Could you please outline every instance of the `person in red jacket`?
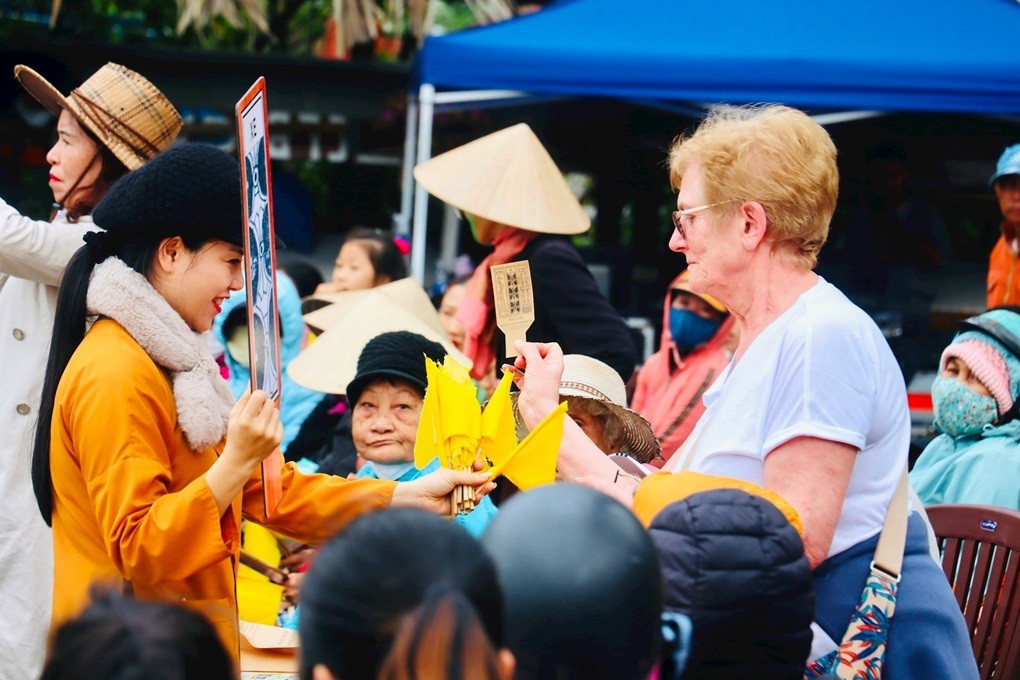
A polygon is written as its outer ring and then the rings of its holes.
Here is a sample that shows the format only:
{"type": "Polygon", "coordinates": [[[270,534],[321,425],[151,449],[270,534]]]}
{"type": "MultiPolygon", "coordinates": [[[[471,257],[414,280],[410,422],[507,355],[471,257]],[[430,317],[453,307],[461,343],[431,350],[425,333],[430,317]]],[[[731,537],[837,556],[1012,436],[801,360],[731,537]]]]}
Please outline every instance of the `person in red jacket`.
{"type": "Polygon", "coordinates": [[[1020,143],[1005,149],[998,161],[995,173],[991,177],[990,182],[995,192],[1003,218],[1001,225],[1001,235],[990,253],[987,283],[987,306],[991,308],[1003,305],[1013,305],[1020,304],[1020,239],[1020,143]]]}
{"type": "Polygon", "coordinates": [[[663,323],[660,349],[640,368],[631,407],[649,421],[661,446],[661,457],[652,461],[652,465],[661,466],[684,442],[706,409],[701,397],[730,360],[731,353],[726,349],[735,322],[720,302],[708,295],[700,295],[691,291],[688,272],[684,271],[671,284],[664,302],[663,323]]]}

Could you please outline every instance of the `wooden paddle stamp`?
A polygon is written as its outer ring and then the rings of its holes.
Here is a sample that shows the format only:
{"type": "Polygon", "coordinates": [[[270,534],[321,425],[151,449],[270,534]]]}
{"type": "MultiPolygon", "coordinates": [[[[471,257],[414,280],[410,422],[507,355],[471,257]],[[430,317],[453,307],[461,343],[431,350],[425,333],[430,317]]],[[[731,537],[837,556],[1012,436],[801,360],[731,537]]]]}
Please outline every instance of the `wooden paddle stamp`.
{"type": "Polygon", "coordinates": [[[534,297],[529,262],[526,260],[499,265],[495,265],[490,268],[496,314],[496,325],[504,333],[506,342],[505,356],[510,357],[518,356],[514,344],[516,340],[526,341],[526,332],[535,320],[534,297]]]}

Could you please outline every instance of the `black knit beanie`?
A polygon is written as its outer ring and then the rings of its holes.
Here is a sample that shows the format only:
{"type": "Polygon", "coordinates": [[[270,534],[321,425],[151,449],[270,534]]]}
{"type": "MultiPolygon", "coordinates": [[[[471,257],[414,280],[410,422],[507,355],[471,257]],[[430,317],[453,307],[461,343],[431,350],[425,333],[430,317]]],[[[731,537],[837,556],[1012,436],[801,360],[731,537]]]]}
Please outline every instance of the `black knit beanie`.
{"type": "Polygon", "coordinates": [[[235,245],[243,245],[243,216],[240,181],[240,165],[234,157],[211,145],[199,143],[191,143],[170,148],[116,182],[93,212],[93,219],[115,242],[128,243],[180,235],[188,245],[197,245],[211,239],[219,239],[235,245]]]}
{"type": "Polygon", "coordinates": [[[367,343],[359,356],[356,376],[348,385],[346,393],[350,405],[356,404],[362,392],[369,383],[379,378],[399,379],[407,381],[420,388],[422,395],[427,387],[427,379],[425,357],[437,362],[442,362],[447,353],[442,345],[413,332],[402,331],[384,333],[375,337],[367,343]]]}

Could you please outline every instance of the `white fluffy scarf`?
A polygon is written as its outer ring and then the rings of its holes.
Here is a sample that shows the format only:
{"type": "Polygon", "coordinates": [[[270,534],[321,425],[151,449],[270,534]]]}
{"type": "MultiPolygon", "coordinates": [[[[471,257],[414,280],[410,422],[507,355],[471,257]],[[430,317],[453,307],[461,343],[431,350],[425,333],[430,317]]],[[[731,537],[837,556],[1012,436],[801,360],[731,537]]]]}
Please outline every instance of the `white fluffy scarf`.
{"type": "Polygon", "coordinates": [[[109,317],[121,325],[155,362],[170,373],[179,424],[191,449],[200,452],[219,442],[226,435],[228,418],[234,402],[232,395],[208,349],[204,335],[192,331],[182,318],[142,275],[128,267],[118,258],[111,256],[94,268],[87,294],[88,315],[109,317]]]}

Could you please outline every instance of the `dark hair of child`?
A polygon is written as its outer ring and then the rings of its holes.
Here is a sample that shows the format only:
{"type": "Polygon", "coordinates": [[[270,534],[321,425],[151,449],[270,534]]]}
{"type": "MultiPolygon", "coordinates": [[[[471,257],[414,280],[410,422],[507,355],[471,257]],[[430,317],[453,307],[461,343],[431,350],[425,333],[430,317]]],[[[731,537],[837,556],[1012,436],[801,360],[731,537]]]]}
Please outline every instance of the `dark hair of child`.
{"type": "Polygon", "coordinates": [[[499,677],[498,652],[503,640],[503,602],[494,563],[464,529],[442,518],[415,509],[401,508],[377,511],[357,520],[322,548],[302,585],[301,640],[301,678],[310,680],[315,665],[324,664],[336,678],[376,678],[392,680],[415,678],[443,678],[447,680],[493,680],[499,677]]]}
{"type": "Polygon", "coordinates": [[[172,604],[140,601],[109,591],[93,590],[92,603],[76,618],[65,622],[54,634],[51,651],[40,680],[187,680],[201,678],[205,680],[228,680],[235,677],[233,665],[212,624],[197,612],[172,604]]]}
{"type": "Polygon", "coordinates": [[[408,277],[408,270],[404,258],[404,254],[391,235],[380,230],[361,227],[357,227],[349,231],[344,240],[344,244],[356,241],[363,245],[375,272],[377,283],[391,282],[408,277]]]}

